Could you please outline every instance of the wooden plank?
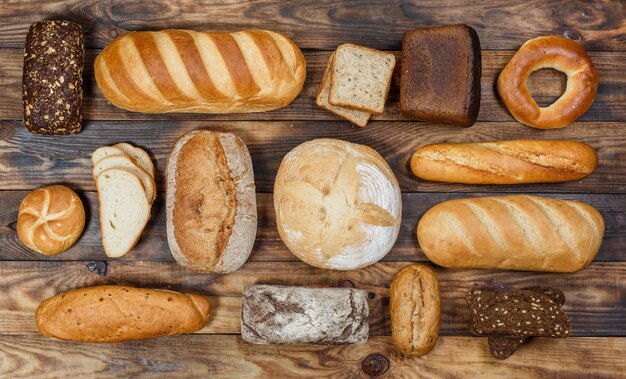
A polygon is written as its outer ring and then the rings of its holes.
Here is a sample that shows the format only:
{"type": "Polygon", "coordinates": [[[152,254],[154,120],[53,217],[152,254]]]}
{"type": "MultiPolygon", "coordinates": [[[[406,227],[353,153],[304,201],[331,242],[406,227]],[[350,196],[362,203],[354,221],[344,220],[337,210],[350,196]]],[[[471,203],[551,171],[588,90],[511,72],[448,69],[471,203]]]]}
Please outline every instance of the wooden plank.
{"type": "Polygon", "coordinates": [[[273,377],[282,378],[352,378],[369,376],[362,370],[362,363],[369,355],[376,354],[389,361],[389,368],[380,378],[514,377],[618,378],[626,376],[626,365],[623,354],[626,349],[626,338],[577,338],[560,339],[538,338],[531,340],[505,361],[495,359],[489,355],[484,338],[460,337],[442,337],[429,355],[419,358],[402,357],[394,348],[389,337],[373,337],[364,345],[328,346],[255,345],[246,343],[239,336],[223,335],[186,335],[151,340],[113,344],[85,344],[52,340],[37,336],[3,336],[0,340],[0,375],[13,378],[102,376],[107,377],[187,378],[192,377],[231,378],[273,377]]]}
{"type": "Polygon", "coordinates": [[[258,192],[271,192],[276,172],[284,155],[301,143],[316,138],[336,138],[367,145],[375,149],[387,160],[398,179],[402,190],[409,192],[551,192],[626,193],[626,187],[626,136],[621,123],[580,123],[569,128],[539,131],[514,123],[479,123],[470,128],[460,129],[456,127],[434,124],[399,122],[376,122],[365,128],[352,128],[341,122],[321,122],[183,121],[179,122],[169,121],[152,122],[148,121],[88,122],[83,132],[76,136],[58,137],[30,134],[17,121],[0,121],[0,190],[26,190],[50,183],[66,183],[80,190],[94,190],[90,154],[98,147],[123,141],[128,141],[147,150],[156,161],[157,174],[156,179],[159,189],[163,190],[165,161],[176,140],[184,133],[198,129],[207,129],[232,132],[240,136],[251,152],[258,192]],[[510,139],[573,139],[588,143],[598,150],[600,161],[599,166],[593,174],[583,180],[565,183],[529,185],[485,186],[435,183],[418,180],[409,170],[410,157],[418,147],[431,143],[481,141],[510,139]]]}
{"type": "MultiPolygon", "coordinates": [[[[340,120],[337,116],[315,106],[315,99],[321,80],[324,67],[330,52],[305,52],[307,63],[307,78],[302,93],[292,104],[285,108],[270,112],[242,114],[159,114],[153,115],[125,111],[110,104],[102,95],[95,81],[93,71],[93,61],[99,51],[88,51],[85,76],[85,101],[83,109],[85,119],[92,120],[265,120],[340,120]]],[[[598,95],[592,107],[580,120],[585,121],[626,121],[626,78],[623,74],[626,70],[626,53],[610,52],[591,53],[591,57],[599,71],[601,80],[598,95]]],[[[496,93],[495,84],[497,77],[512,55],[513,51],[483,51],[483,63],[481,109],[478,117],[479,121],[515,121],[496,93]]],[[[0,50],[0,60],[3,64],[0,68],[0,119],[15,120],[22,120],[21,87],[23,52],[17,49],[7,50],[0,50]]],[[[530,77],[529,86],[540,105],[548,105],[559,97],[565,89],[565,78],[553,70],[542,70],[530,77]]],[[[382,120],[397,120],[408,121],[412,119],[402,116],[399,107],[399,74],[391,88],[385,112],[375,119],[382,120]]],[[[346,128],[350,127],[349,122],[343,122],[346,128]]],[[[400,59],[400,53],[396,50],[395,55],[400,59]]]]}
{"type": "MultiPolygon", "coordinates": [[[[0,191],[0,260],[70,260],[107,259],[101,244],[97,198],[94,192],[79,193],[87,207],[88,220],[86,229],[79,241],[69,250],[61,254],[48,257],[29,250],[20,243],[15,232],[18,207],[26,191],[0,191]]],[[[404,193],[403,198],[403,212],[402,225],[396,245],[382,261],[426,261],[427,259],[419,248],[416,236],[416,227],[419,220],[426,211],[438,203],[452,198],[486,196],[486,193],[466,194],[436,193],[404,193]]],[[[594,261],[626,261],[626,218],[626,195],[567,195],[559,194],[553,197],[581,200],[597,208],[603,216],[606,224],[606,231],[601,249],[594,261]]],[[[257,193],[259,223],[256,241],[249,261],[300,261],[285,246],[279,237],[276,226],[272,195],[267,193],[257,193]]],[[[143,234],[142,238],[133,251],[118,260],[173,260],[167,244],[163,192],[154,204],[152,218],[143,234]]]]}
{"type": "Polygon", "coordinates": [[[540,35],[565,35],[579,40],[590,50],[626,50],[626,26],[623,3],[619,1],[577,2],[562,2],[554,0],[517,0],[504,2],[492,0],[478,2],[456,1],[419,1],[381,0],[362,2],[348,0],[304,2],[258,1],[241,2],[234,0],[214,2],[199,2],[192,0],[181,0],[173,3],[156,0],[127,2],[123,1],[96,2],[48,0],[39,2],[36,8],[28,2],[9,2],[0,7],[0,47],[21,47],[29,24],[45,18],[63,18],[82,23],[86,29],[87,46],[102,48],[118,35],[131,30],[155,30],[167,28],[186,28],[198,30],[233,31],[249,28],[271,29],[286,34],[304,49],[332,49],[341,43],[355,42],[381,49],[398,49],[404,31],[420,26],[466,23],[473,26],[479,34],[484,49],[515,49],[527,40],[540,35]]]}
{"type": "MultiPolygon", "coordinates": [[[[187,291],[211,295],[216,312],[207,326],[199,333],[236,334],[240,332],[240,297],[245,286],[255,283],[315,286],[351,286],[367,291],[370,305],[370,336],[389,335],[389,305],[388,292],[392,277],[408,263],[400,262],[377,263],[362,269],[349,271],[322,270],[303,263],[257,262],[247,263],[242,269],[227,275],[193,273],[184,270],[173,262],[141,261],[128,262],[116,261],[109,262],[109,275],[101,277],[86,268],[86,261],[44,262],[0,261],[0,334],[16,334],[35,333],[34,312],[40,302],[60,292],[86,286],[111,283],[187,291]]],[[[470,335],[470,313],[465,301],[466,291],[474,284],[492,287],[518,288],[541,284],[554,286],[563,290],[567,298],[564,309],[573,323],[573,336],[623,336],[626,329],[626,310],[623,302],[626,295],[626,262],[612,263],[594,263],[578,273],[566,274],[480,270],[451,270],[435,268],[441,284],[442,298],[442,335],[470,335]]]]}

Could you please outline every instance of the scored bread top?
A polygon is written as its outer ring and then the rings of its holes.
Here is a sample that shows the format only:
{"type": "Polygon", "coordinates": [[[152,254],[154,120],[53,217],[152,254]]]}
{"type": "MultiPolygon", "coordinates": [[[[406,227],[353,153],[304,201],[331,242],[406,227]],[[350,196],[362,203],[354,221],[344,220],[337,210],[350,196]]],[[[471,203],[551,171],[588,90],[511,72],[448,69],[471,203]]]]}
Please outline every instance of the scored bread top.
{"type": "Polygon", "coordinates": [[[242,266],[250,254],[256,234],[256,199],[251,159],[244,143],[233,134],[207,131],[196,131],[183,135],[176,144],[169,157],[167,171],[167,224],[168,242],[173,255],[181,265],[191,270],[202,272],[231,272],[242,266]]]}
{"type": "Polygon", "coordinates": [[[325,68],[320,88],[316,97],[316,104],[320,107],[336,114],[354,124],[361,127],[365,127],[371,116],[369,113],[344,107],[336,106],[329,103],[328,99],[330,91],[330,82],[332,74],[332,70],[334,65],[334,60],[335,52],[329,58],[325,68]]]}
{"type": "Polygon", "coordinates": [[[353,44],[345,44],[338,47],[335,54],[330,87],[329,100],[330,104],[363,111],[375,115],[383,112],[389,90],[396,61],[393,54],[353,44]]]}

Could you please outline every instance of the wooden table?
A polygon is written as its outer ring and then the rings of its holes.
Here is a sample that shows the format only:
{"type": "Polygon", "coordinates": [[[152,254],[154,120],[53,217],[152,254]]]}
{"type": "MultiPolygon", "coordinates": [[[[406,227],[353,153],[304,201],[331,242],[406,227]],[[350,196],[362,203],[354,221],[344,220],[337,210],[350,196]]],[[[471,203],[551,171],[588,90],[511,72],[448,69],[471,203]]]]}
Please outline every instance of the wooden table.
{"type": "MultiPolygon", "coordinates": [[[[180,0],[176,1],[14,0],[0,3],[0,287],[0,377],[146,376],[151,377],[363,377],[362,362],[373,353],[372,363],[389,364],[385,377],[603,377],[626,377],[626,22],[624,1],[441,1],[327,1],[253,2],[180,0]],[[436,348],[423,358],[402,358],[390,343],[388,287],[394,274],[407,263],[427,261],[418,245],[414,229],[423,212],[445,199],[508,193],[530,193],[586,201],[601,211],[607,226],[602,248],[592,265],[576,274],[436,269],[442,285],[442,333],[436,348]],[[155,30],[174,27],[201,30],[234,31],[247,28],[266,28],[286,34],[302,48],[308,64],[306,84],[299,98],[286,108],[268,113],[223,115],[170,114],[154,115],[126,112],[107,103],[94,82],[92,64],[96,54],[115,37],[129,30],[155,30]],[[338,138],[371,146],[383,155],[394,170],[403,191],[404,214],[400,236],[393,250],[380,262],[363,269],[345,272],[316,269],[301,262],[285,248],[276,231],[271,192],[276,171],[284,154],[302,142],[319,137],[338,138]],[[315,106],[314,99],[327,57],[341,43],[352,42],[399,53],[403,32],[416,26],[468,23],[478,31],[483,51],[482,100],[479,121],[469,129],[410,120],[399,114],[397,85],[392,86],[386,111],[364,129],[356,128],[315,106]],[[177,137],[196,128],[235,132],[247,143],[252,155],[258,190],[259,231],[254,251],[242,269],[229,275],[208,275],[185,271],[174,262],[166,242],[163,182],[165,160],[177,137]],[[211,296],[215,311],[207,327],[195,334],[128,343],[101,345],[55,341],[38,335],[33,318],[35,308],[44,299],[71,288],[113,283],[199,292],[211,296]],[[474,186],[428,183],[415,179],[406,166],[414,149],[434,142],[520,139],[576,139],[590,144],[598,150],[600,163],[595,173],[586,179],[572,183],[512,186],[474,186]],[[336,347],[266,346],[246,344],[240,337],[240,294],[245,286],[255,282],[299,285],[353,286],[369,291],[371,319],[368,344],[336,347]],[[575,124],[559,130],[538,131],[515,122],[495,92],[496,76],[518,47],[528,39],[547,34],[565,35],[581,41],[599,70],[602,81],[593,107],[575,124]],[[22,51],[28,24],[46,18],[63,18],[79,22],[86,28],[87,56],[83,130],[78,136],[56,137],[29,134],[23,127],[21,101],[22,51]],[[108,260],[101,247],[97,203],[91,173],[90,153],[97,147],[126,140],[148,150],[156,162],[159,196],[153,208],[153,216],[137,247],[123,258],[108,260]],[[573,323],[573,337],[566,339],[535,338],[504,362],[490,357],[486,339],[471,336],[465,292],[473,284],[510,287],[547,283],[563,289],[567,297],[565,308],[573,323]],[[49,258],[30,251],[19,243],[15,231],[18,205],[25,194],[36,187],[55,183],[65,184],[78,191],[87,206],[88,222],[83,236],[71,250],[49,258]],[[86,269],[87,262],[107,260],[108,274],[103,277],[86,269]]],[[[553,71],[541,72],[529,80],[536,98],[544,105],[556,99],[564,89],[565,80],[553,71]]]]}

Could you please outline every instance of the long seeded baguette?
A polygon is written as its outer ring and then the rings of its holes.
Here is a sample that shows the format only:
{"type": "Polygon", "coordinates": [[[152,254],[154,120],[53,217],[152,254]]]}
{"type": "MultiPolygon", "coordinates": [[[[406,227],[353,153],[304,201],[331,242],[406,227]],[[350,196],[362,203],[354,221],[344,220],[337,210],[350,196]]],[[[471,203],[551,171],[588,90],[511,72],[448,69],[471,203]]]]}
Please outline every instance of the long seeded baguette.
{"type": "Polygon", "coordinates": [[[603,219],[599,212],[589,205],[576,201],[562,200],[526,195],[449,200],[439,204],[427,211],[418,223],[417,232],[419,243],[426,256],[436,264],[451,268],[505,269],[559,272],[575,272],[587,266],[595,257],[601,245],[605,227],[603,219]]]}
{"type": "Polygon", "coordinates": [[[88,342],[117,342],[150,338],[185,333],[191,333],[204,327],[208,321],[211,310],[210,302],[205,296],[170,291],[111,285],[76,289],[53,297],[41,303],[36,311],[35,317],[38,330],[42,335],[59,339],[88,342]]]}
{"type": "Polygon", "coordinates": [[[246,30],[233,33],[216,33],[181,30],[164,30],[155,32],[132,32],[123,34],[106,47],[95,61],[95,78],[104,96],[114,105],[132,111],[150,113],[183,112],[216,113],[251,112],[265,111],[284,107],[296,98],[303,86],[306,74],[306,62],[300,50],[290,39],[278,33],[262,30],[246,30]]]}
{"type": "Polygon", "coordinates": [[[594,149],[589,145],[574,141],[550,140],[514,140],[497,142],[435,144],[422,147],[415,152],[411,160],[411,169],[416,176],[425,180],[472,184],[510,184],[572,181],[580,179],[592,173],[597,166],[598,158],[594,149]]]}

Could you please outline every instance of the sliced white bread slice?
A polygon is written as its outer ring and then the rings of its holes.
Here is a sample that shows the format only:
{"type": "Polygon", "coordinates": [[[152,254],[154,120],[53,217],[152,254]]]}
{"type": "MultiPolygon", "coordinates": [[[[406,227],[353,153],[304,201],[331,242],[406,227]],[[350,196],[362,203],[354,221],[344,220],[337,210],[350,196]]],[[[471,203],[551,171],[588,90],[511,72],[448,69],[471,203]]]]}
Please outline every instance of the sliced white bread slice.
{"type": "Polygon", "coordinates": [[[112,146],[104,146],[97,149],[93,152],[91,157],[92,161],[92,165],[94,166],[101,160],[107,157],[114,156],[120,156],[127,155],[124,151],[119,148],[112,146]]]}
{"type": "Polygon", "coordinates": [[[155,173],[155,169],[151,159],[149,155],[143,150],[137,147],[131,145],[127,143],[120,143],[113,145],[113,147],[121,149],[122,151],[136,160],[137,164],[150,174],[154,179],[155,173]]]}
{"type": "Polygon", "coordinates": [[[320,107],[329,111],[347,120],[352,123],[361,127],[365,127],[367,124],[371,116],[369,113],[333,105],[328,102],[328,100],[330,89],[330,85],[331,71],[334,64],[334,57],[335,53],[333,53],[328,60],[323,76],[321,85],[316,98],[316,104],[320,107]]]}
{"type": "Polygon", "coordinates": [[[150,217],[151,205],[147,200],[141,180],[135,175],[127,170],[119,168],[112,168],[102,172],[96,179],[96,187],[98,192],[100,215],[100,225],[104,249],[107,257],[121,257],[130,251],[138,241],[150,217]]]}
{"type": "Polygon", "coordinates": [[[128,170],[140,179],[145,190],[145,196],[148,202],[152,203],[156,196],[156,185],[153,177],[147,172],[136,164],[135,164],[133,159],[125,155],[121,156],[113,156],[107,157],[99,161],[93,168],[93,176],[95,180],[103,171],[113,168],[122,168],[128,170]]]}
{"type": "Polygon", "coordinates": [[[396,61],[393,54],[354,44],[345,44],[338,47],[335,53],[334,63],[331,78],[331,86],[329,94],[329,102],[333,105],[364,111],[376,115],[383,112],[391,81],[396,61]]]}

